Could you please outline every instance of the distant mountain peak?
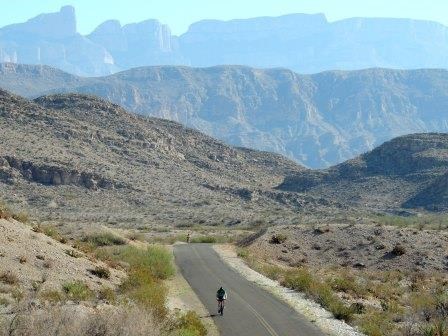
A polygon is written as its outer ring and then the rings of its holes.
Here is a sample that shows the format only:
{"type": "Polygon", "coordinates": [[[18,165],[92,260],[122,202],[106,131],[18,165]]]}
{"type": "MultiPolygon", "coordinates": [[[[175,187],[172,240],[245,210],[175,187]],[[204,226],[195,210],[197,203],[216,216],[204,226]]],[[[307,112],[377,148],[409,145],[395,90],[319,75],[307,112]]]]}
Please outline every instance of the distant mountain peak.
{"type": "Polygon", "coordinates": [[[77,29],[75,8],[71,6],[63,6],[59,12],[41,14],[35,17],[30,19],[24,23],[15,24],[7,26],[1,29],[11,33],[24,33],[41,37],[55,38],[60,39],[73,36],[77,34],[77,29]]]}

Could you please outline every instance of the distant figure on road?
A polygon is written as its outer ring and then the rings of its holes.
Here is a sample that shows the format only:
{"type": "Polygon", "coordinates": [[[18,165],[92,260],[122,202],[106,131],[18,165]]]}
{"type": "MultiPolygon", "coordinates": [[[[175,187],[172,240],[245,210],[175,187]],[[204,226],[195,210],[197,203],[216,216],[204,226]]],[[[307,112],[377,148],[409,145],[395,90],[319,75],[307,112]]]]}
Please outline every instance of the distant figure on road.
{"type": "Polygon", "coordinates": [[[190,243],[190,233],[188,233],[187,236],[187,243],[190,243]]]}
{"type": "Polygon", "coordinates": [[[217,292],[216,295],[216,296],[218,303],[218,315],[219,313],[222,317],[224,310],[225,301],[227,298],[227,294],[223,287],[220,287],[217,292]]]}

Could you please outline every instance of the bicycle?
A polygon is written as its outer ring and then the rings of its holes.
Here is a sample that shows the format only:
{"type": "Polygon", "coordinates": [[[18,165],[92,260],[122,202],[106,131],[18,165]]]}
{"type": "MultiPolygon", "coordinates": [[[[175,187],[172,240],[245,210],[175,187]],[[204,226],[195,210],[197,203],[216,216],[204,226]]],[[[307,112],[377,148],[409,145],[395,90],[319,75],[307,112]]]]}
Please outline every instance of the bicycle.
{"type": "Polygon", "coordinates": [[[225,300],[217,300],[218,302],[218,315],[219,313],[222,317],[224,313],[225,301],[225,300]]]}

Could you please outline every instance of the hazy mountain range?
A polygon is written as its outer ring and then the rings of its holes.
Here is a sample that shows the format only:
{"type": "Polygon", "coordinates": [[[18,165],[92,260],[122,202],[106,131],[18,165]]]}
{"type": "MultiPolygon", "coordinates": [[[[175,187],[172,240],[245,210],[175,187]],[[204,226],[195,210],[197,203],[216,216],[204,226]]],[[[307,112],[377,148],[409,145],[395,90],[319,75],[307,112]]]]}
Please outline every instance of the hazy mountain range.
{"type": "Polygon", "coordinates": [[[0,64],[0,87],[24,96],[33,97],[56,92],[76,92],[99,96],[118,104],[136,113],[178,121],[230,144],[280,153],[310,167],[319,168],[326,167],[351,158],[397,136],[420,132],[448,132],[448,70],[397,70],[375,69],[348,72],[334,71],[311,75],[301,75],[286,69],[273,69],[263,70],[237,66],[223,66],[207,68],[194,68],[175,66],[147,67],[133,69],[106,77],[86,78],[74,76],[49,67],[8,64],[0,64]]]}
{"type": "Polygon", "coordinates": [[[401,19],[353,18],[329,23],[324,15],[295,14],[278,17],[265,17],[227,21],[207,20],[193,23],[185,34],[173,36],[169,27],[156,20],[149,20],[122,26],[117,20],[103,22],[89,35],[83,36],[77,32],[75,11],[73,7],[65,6],[58,13],[42,14],[26,22],[7,26],[0,29],[0,62],[8,62],[51,65],[78,75],[96,76],[109,74],[134,67],[152,65],[170,65],[207,66],[233,64],[265,68],[284,67],[303,73],[312,73],[327,70],[347,70],[377,67],[408,69],[415,68],[446,68],[448,64],[448,28],[436,22],[401,19]]]}

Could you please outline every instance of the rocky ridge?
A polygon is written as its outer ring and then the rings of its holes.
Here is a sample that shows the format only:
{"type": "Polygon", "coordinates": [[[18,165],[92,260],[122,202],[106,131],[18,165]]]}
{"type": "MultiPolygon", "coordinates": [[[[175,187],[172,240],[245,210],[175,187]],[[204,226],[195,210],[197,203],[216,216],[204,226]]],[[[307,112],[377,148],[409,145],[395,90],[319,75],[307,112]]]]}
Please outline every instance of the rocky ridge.
{"type": "Polygon", "coordinates": [[[199,69],[195,68],[169,66],[138,68],[106,77],[94,78],[77,77],[47,67],[4,64],[0,66],[0,86],[13,92],[33,98],[51,92],[76,92],[99,96],[137,113],[177,121],[233,145],[280,153],[311,168],[324,168],[352,158],[398,136],[413,133],[448,131],[448,120],[444,112],[448,107],[448,72],[444,70],[423,70],[405,71],[381,69],[373,69],[351,72],[335,71],[306,76],[283,69],[264,70],[235,66],[225,66],[199,69]]]}

